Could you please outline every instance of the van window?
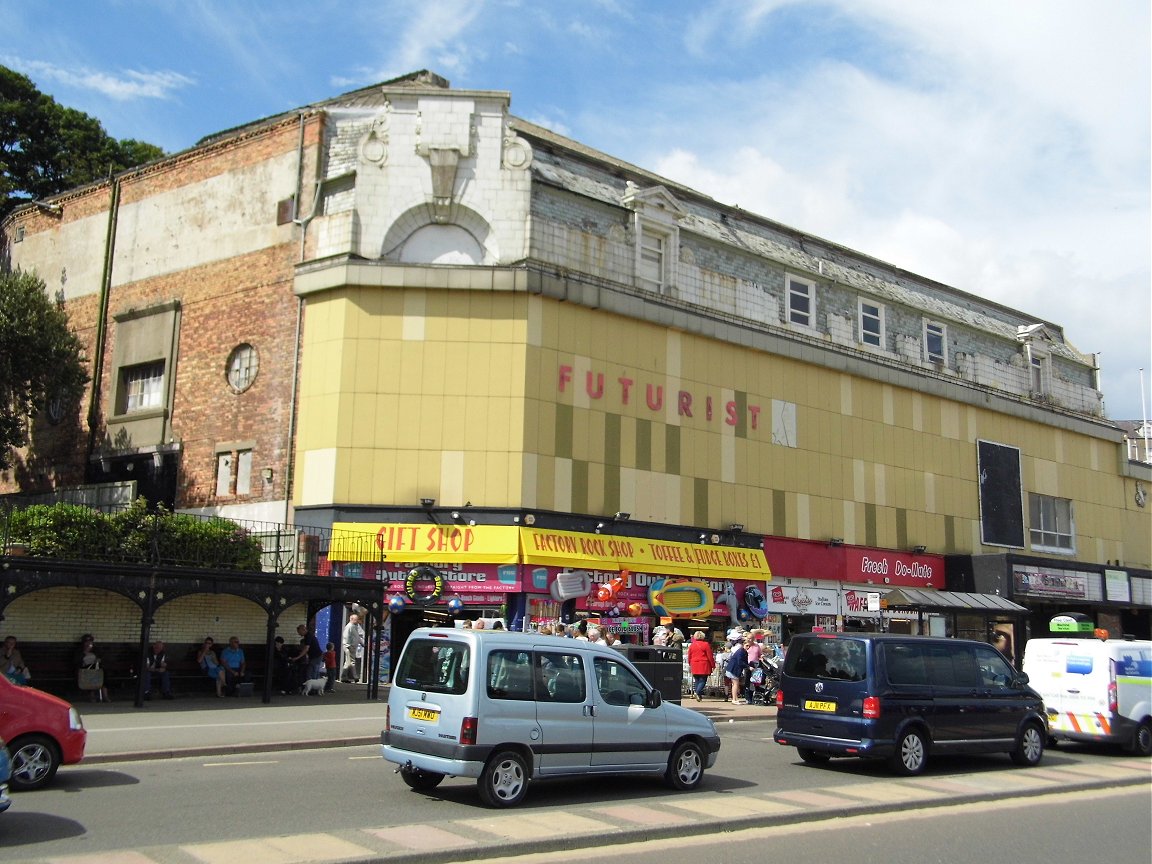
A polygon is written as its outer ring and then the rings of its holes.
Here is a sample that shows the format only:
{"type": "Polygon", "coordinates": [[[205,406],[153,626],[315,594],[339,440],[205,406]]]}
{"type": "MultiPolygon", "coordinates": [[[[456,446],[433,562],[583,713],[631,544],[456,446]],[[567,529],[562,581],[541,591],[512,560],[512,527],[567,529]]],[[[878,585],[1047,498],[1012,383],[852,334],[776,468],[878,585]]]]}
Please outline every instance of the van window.
{"type": "Polygon", "coordinates": [[[439,639],[418,639],[408,642],[394,679],[400,686],[411,689],[440,693],[461,694],[466,691],[470,658],[470,650],[467,644],[439,639]]]}
{"type": "Polygon", "coordinates": [[[534,698],[531,654],[527,651],[519,650],[493,650],[488,654],[487,677],[487,695],[492,699],[521,700],[530,700],[534,698]]]}
{"type": "Polygon", "coordinates": [[[982,685],[987,689],[1008,689],[1014,677],[1014,671],[1001,653],[990,646],[986,648],[980,645],[975,649],[975,653],[982,685]]]}
{"type": "Polygon", "coordinates": [[[867,656],[865,642],[853,639],[828,639],[814,638],[802,640],[798,652],[790,648],[786,655],[786,673],[794,677],[820,679],[834,679],[857,682],[865,680],[867,673],[867,656]]]}
{"type": "Polygon", "coordinates": [[[563,703],[583,703],[586,699],[585,672],[581,656],[559,652],[537,652],[536,657],[537,673],[537,698],[542,701],[549,701],[563,703]]]}
{"type": "Polygon", "coordinates": [[[977,688],[981,682],[975,656],[969,645],[962,644],[950,645],[933,644],[924,646],[926,664],[932,685],[940,687],[977,688]]]}
{"type": "Polygon", "coordinates": [[[594,664],[597,686],[601,697],[607,704],[616,706],[645,705],[648,689],[643,682],[631,670],[616,661],[601,657],[594,657],[594,664]]]}
{"type": "Polygon", "coordinates": [[[895,643],[883,645],[888,682],[894,685],[913,686],[924,686],[928,684],[928,680],[923,653],[920,645],[903,643],[895,643]]]}

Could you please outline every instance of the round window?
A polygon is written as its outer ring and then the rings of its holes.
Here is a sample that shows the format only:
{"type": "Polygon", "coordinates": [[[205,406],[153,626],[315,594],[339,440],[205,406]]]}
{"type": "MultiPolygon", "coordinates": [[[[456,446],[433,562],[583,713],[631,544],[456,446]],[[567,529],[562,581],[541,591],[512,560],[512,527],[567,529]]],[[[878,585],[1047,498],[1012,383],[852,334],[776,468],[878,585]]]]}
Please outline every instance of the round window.
{"type": "Polygon", "coordinates": [[[258,372],[259,364],[258,354],[255,348],[246,342],[233,349],[228,358],[227,371],[227,380],[232,389],[238,393],[246,391],[254,382],[258,372]]]}

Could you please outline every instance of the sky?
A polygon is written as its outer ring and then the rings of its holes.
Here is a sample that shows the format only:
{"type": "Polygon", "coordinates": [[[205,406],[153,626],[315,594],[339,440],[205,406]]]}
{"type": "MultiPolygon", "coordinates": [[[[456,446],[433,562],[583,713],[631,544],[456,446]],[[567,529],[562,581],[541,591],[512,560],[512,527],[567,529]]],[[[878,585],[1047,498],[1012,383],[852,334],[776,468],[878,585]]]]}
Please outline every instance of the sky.
{"type": "Polygon", "coordinates": [[[0,63],[24,74],[55,101],[98,118],[112,137],[138,139],[177,153],[205,136],[421,69],[440,73],[457,88],[509,91],[512,113],[705,194],[932,279],[1060,325],[1077,350],[1099,356],[1106,413],[1113,420],[1139,420],[1152,414],[1151,7],[1146,0],[403,0],[242,3],[231,0],[55,0],[50,4],[0,0],[0,63]]]}

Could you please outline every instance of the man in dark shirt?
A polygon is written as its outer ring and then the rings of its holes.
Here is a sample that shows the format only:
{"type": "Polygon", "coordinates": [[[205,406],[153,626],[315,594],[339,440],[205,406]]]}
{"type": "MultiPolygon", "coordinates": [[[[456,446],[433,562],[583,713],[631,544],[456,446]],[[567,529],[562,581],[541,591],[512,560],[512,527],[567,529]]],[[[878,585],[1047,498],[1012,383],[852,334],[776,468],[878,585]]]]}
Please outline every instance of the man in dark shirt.
{"type": "Polygon", "coordinates": [[[324,651],[317,638],[307,626],[302,624],[297,627],[297,632],[300,636],[300,649],[293,659],[294,663],[307,664],[307,670],[306,681],[324,677],[323,660],[324,651]]]}

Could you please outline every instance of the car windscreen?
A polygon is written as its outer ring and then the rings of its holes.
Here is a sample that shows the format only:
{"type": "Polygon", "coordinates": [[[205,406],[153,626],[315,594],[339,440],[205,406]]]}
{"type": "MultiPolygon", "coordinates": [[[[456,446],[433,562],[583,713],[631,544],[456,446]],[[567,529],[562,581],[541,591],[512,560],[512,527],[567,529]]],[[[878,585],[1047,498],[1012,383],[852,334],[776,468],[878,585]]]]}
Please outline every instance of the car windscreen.
{"type": "Polygon", "coordinates": [[[862,639],[835,639],[795,637],[790,645],[786,654],[784,671],[786,675],[796,678],[829,679],[852,681],[864,681],[867,676],[867,645],[862,639]]]}
{"type": "Polygon", "coordinates": [[[435,639],[412,639],[406,645],[393,681],[397,685],[405,688],[439,693],[462,694],[467,689],[468,675],[471,664],[471,653],[467,643],[437,638],[435,639]]]}

